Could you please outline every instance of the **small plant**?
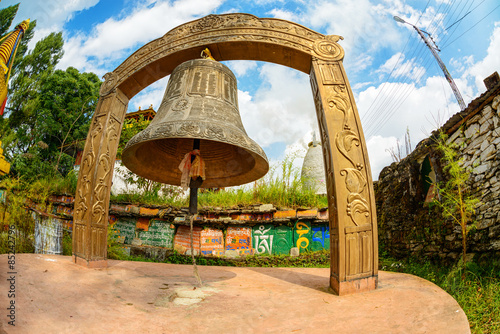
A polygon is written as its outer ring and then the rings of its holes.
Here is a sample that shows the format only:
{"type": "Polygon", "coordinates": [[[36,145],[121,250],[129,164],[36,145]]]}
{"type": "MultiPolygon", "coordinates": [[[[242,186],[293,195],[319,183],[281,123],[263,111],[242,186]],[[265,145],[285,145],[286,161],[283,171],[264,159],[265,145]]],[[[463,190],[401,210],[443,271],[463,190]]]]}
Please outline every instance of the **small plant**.
{"type": "Polygon", "coordinates": [[[446,181],[436,185],[439,192],[439,198],[433,201],[442,209],[443,217],[448,218],[460,226],[462,239],[462,258],[464,269],[466,265],[467,236],[470,231],[475,228],[476,222],[472,220],[475,213],[475,209],[479,201],[471,192],[468,182],[470,177],[471,171],[463,167],[463,158],[459,157],[456,143],[447,142],[448,136],[441,131],[437,141],[437,148],[443,154],[444,170],[447,174],[446,181]]]}

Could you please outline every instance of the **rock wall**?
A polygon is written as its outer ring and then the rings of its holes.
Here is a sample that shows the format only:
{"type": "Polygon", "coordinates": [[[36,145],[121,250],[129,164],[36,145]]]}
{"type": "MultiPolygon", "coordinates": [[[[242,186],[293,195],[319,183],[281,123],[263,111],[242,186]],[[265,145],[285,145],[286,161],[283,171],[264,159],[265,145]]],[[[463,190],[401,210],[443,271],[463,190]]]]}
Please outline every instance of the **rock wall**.
{"type": "MultiPolygon", "coordinates": [[[[273,254],[296,255],[308,251],[329,250],[330,239],[327,209],[302,209],[292,210],[276,208],[270,204],[247,207],[238,207],[230,209],[213,208],[200,210],[194,222],[194,253],[206,256],[221,256],[234,257],[255,254],[273,254]]],[[[190,231],[187,216],[188,208],[158,207],[150,207],[120,203],[110,203],[109,220],[112,236],[127,252],[133,248],[136,254],[141,247],[140,253],[155,257],[165,256],[165,251],[174,250],[181,254],[190,254],[190,231]]],[[[68,196],[51,196],[50,206],[31,203],[32,210],[39,214],[48,215],[63,228],[68,231],[72,231],[73,198],[68,196]],[[47,207],[51,207],[51,212],[46,214],[47,207]]]]}
{"type": "MultiPolygon", "coordinates": [[[[411,154],[398,163],[394,163],[383,169],[375,186],[375,192],[379,230],[379,241],[383,250],[396,257],[405,257],[411,255],[422,255],[435,258],[454,260],[460,256],[462,239],[459,225],[443,218],[438,207],[432,204],[433,196],[436,196],[432,186],[429,188],[428,180],[432,183],[443,181],[446,177],[440,157],[434,145],[437,131],[430,138],[422,141],[411,154]]],[[[460,154],[463,160],[462,166],[472,171],[468,184],[471,191],[480,201],[473,218],[477,221],[477,229],[471,231],[468,236],[468,252],[477,254],[484,257],[500,254],[500,114],[499,109],[500,95],[500,85],[496,84],[495,89],[491,89],[470,104],[468,108],[452,117],[440,130],[449,134],[448,142],[456,144],[460,149],[460,154]]]]}

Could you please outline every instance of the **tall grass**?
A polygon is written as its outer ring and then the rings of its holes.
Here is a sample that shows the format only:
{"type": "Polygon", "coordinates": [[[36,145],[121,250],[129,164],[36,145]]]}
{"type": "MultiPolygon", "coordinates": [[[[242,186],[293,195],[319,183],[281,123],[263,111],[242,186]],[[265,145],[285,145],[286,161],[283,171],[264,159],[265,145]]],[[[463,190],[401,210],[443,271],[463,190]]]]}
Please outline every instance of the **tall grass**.
{"type": "Polygon", "coordinates": [[[225,189],[215,192],[204,192],[199,195],[198,200],[199,205],[203,207],[216,206],[220,206],[224,207],[241,205],[272,204],[276,206],[293,208],[300,207],[327,207],[327,197],[319,196],[313,190],[304,186],[304,182],[301,178],[299,169],[293,166],[294,156],[287,156],[284,160],[272,166],[267,175],[246,187],[225,189]]]}

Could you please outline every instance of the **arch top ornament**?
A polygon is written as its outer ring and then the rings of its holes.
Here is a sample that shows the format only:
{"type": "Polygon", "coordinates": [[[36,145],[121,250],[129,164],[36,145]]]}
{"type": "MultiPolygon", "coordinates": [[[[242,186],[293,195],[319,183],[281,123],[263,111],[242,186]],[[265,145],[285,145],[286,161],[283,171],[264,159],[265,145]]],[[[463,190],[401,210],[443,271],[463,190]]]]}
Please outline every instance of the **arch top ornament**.
{"type": "Polygon", "coordinates": [[[104,96],[112,91],[114,87],[119,87],[129,99],[150,84],[170,74],[174,68],[186,59],[198,58],[202,49],[206,47],[210,48],[214,57],[219,61],[234,60],[255,60],[271,62],[290,67],[309,74],[311,61],[314,58],[326,61],[341,61],[344,56],[344,49],[337,43],[343,37],[335,35],[324,35],[298,24],[285,20],[270,18],[259,18],[250,14],[234,13],[236,14],[209,15],[200,19],[189,22],[172,29],[163,36],[150,42],[139,49],[129,57],[111,73],[106,74],[100,93],[104,96]]]}

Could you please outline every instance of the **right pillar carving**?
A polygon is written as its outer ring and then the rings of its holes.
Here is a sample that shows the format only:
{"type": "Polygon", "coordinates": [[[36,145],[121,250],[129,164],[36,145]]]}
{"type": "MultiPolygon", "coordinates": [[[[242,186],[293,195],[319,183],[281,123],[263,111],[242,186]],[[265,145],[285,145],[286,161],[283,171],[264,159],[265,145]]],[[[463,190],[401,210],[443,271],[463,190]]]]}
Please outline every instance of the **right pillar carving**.
{"type": "Polygon", "coordinates": [[[310,76],[322,143],[326,177],[329,213],[331,265],[330,286],[339,295],[368,291],[376,288],[378,281],[378,243],[375,204],[373,186],[366,145],[353,95],[341,60],[326,61],[313,58],[310,76]]]}

